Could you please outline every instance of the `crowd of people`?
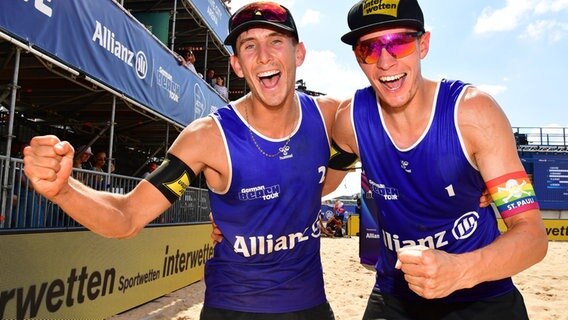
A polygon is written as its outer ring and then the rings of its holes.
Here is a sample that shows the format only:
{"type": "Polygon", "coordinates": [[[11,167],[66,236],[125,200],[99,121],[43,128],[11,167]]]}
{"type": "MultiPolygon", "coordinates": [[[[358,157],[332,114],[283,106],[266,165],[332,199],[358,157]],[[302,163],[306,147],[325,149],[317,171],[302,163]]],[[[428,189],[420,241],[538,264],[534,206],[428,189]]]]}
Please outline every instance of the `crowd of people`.
{"type": "MultiPolygon", "coordinates": [[[[320,235],[331,230],[320,228],[321,196],[337,187],[355,160],[359,159],[372,187],[370,201],[379,220],[378,233],[390,235],[381,245],[376,280],[363,319],[529,319],[523,299],[510,277],[542,260],[547,250],[547,239],[533,189],[517,155],[511,128],[499,105],[486,93],[461,81],[426,79],[421,72],[421,63],[430,49],[430,31],[425,30],[423,14],[417,0],[400,0],[395,10],[387,6],[366,6],[366,0],[356,2],[347,15],[349,30],[340,40],[353,48],[354,56],[370,84],[355,93],[354,98],[342,101],[329,97],[311,97],[295,90],[296,68],[304,62],[306,52],[290,10],[275,2],[256,2],[245,5],[231,16],[225,45],[233,46],[231,65],[236,75],[245,78],[251,92],[211,114],[188,125],[169,149],[165,161],[127,195],[102,193],[71,177],[74,155],[87,153],[54,136],[34,137],[24,151],[25,172],[36,191],[61,207],[68,215],[94,232],[112,238],[131,238],[181,197],[181,191],[165,187],[165,182],[192,182],[201,172],[207,179],[214,226],[215,254],[205,267],[206,292],[200,319],[335,319],[326,297],[319,248],[320,235]],[[483,195],[486,188],[508,229],[500,234],[492,207],[484,205],[483,195]],[[523,187],[523,192],[504,197],[512,182],[523,187]]],[[[333,237],[341,226],[341,205],[337,205],[333,219],[333,237]]],[[[206,73],[206,81],[215,87],[215,72],[206,73]]]]}
{"type": "MultiPolygon", "coordinates": [[[[206,83],[213,87],[218,94],[228,102],[229,94],[228,89],[225,85],[225,76],[221,74],[216,73],[215,69],[208,67],[205,78],[206,83]]],[[[197,71],[195,66],[196,58],[193,50],[189,49],[181,49],[180,52],[180,64],[184,66],[189,69],[196,74],[201,78],[203,78],[203,75],[197,71]]]]}

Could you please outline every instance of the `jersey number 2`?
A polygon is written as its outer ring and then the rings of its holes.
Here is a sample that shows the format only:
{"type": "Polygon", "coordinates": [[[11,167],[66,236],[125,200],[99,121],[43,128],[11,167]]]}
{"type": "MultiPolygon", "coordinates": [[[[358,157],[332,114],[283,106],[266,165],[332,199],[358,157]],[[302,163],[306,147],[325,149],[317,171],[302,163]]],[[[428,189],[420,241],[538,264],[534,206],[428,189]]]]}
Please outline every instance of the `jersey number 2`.
{"type": "Polygon", "coordinates": [[[323,183],[325,179],[326,168],[325,166],[321,166],[318,168],[318,172],[322,175],[321,176],[319,183],[320,184],[322,184],[323,183]]]}

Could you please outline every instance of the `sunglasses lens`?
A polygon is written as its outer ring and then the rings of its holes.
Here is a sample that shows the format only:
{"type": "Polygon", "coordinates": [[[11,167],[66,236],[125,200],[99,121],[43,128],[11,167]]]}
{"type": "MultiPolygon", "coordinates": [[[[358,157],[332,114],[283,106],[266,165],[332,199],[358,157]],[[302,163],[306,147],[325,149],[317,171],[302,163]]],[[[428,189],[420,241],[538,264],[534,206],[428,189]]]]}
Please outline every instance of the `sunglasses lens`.
{"type": "Polygon", "coordinates": [[[288,14],[286,10],[278,4],[274,3],[258,3],[245,6],[239,13],[235,14],[231,20],[231,30],[246,22],[257,19],[261,20],[265,20],[275,22],[285,22],[288,18],[288,14]]]}
{"type": "Polygon", "coordinates": [[[415,39],[420,36],[423,32],[414,32],[412,33],[403,33],[389,34],[382,36],[362,41],[357,44],[354,49],[358,62],[366,64],[373,64],[378,62],[383,48],[392,56],[397,59],[403,58],[413,53],[416,49],[416,44],[415,39]]]}
{"type": "Polygon", "coordinates": [[[371,41],[367,40],[359,43],[355,48],[355,52],[358,62],[366,64],[371,64],[377,62],[380,56],[383,47],[381,43],[375,40],[377,39],[370,39],[371,41]]]}

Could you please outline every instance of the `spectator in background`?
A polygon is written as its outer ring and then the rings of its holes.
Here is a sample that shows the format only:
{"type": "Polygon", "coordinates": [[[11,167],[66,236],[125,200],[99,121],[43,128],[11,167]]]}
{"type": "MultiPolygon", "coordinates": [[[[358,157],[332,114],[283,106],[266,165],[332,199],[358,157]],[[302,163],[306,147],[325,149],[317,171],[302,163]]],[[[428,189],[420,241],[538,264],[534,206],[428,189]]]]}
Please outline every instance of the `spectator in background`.
{"type": "Polygon", "coordinates": [[[196,58],[192,50],[188,50],[183,53],[183,57],[184,61],[183,62],[184,66],[185,66],[192,71],[197,74],[196,67],[195,69],[195,64],[196,58]]]}
{"type": "Polygon", "coordinates": [[[207,83],[213,87],[215,85],[216,79],[215,74],[216,74],[214,69],[210,68],[207,71],[205,80],[206,80],[207,83]]]}
{"type": "MultiPolygon", "coordinates": [[[[106,152],[100,151],[95,154],[94,159],[93,170],[101,173],[106,172],[105,167],[105,166],[107,159],[106,152]]],[[[93,187],[98,190],[103,190],[104,188],[104,183],[105,177],[102,175],[95,175],[93,181],[94,184],[93,187]]]]}
{"type": "Polygon", "coordinates": [[[228,100],[228,90],[224,84],[224,77],[221,75],[217,75],[216,78],[214,88],[225,100],[228,100]]]}
{"type": "MultiPolygon", "coordinates": [[[[89,170],[93,168],[89,160],[93,154],[90,146],[82,145],[76,149],[76,154],[73,160],[73,167],[77,169],[84,169],[89,170]]],[[[74,172],[73,175],[75,178],[83,183],[87,183],[86,182],[87,177],[86,177],[83,172],[74,172]]]]}
{"type": "Polygon", "coordinates": [[[346,211],[344,207],[344,203],[339,200],[337,200],[334,205],[333,211],[335,216],[340,218],[342,222],[345,217],[345,213],[346,211]]]}
{"type": "Polygon", "coordinates": [[[334,214],[334,215],[330,217],[326,224],[326,230],[325,234],[332,237],[343,237],[343,231],[342,229],[343,225],[343,221],[341,216],[337,214],[334,214]]]}
{"type": "Polygon", "coordinates": [[[334,236],[333,232],[329,231],[327,228],[327,220],[325,224],[324,225],[324,221],[325,215],[321,210],[318,218],[318,222],[322,235],[329,237],[333,237],[334,236]]]}
{"type": "Polygon", "coordinates": [[[90,158],[93,154],[90,146],[83,145],[79,147],[78,146],[76,153],[76,155],[74,159],[74,168],[88,169],[92,169],[92,165],[88,162],[90,158]]]}
{"type": "Polygon", "coordinates": [[[146,178],[151,173],[158,168],[158,163],[154,161],[152,161],[147,164],[147,171],[143,174],[143,178],[146,178]]]}
{"type": "Polygon", "coordinates": [[[100,151],[95,154],[93,166],[93,170],[96,171],[101,172],[105,172],[105,170],[103,167],[105,166],[107,158],[106,156],[106,152],[100,151]]]}

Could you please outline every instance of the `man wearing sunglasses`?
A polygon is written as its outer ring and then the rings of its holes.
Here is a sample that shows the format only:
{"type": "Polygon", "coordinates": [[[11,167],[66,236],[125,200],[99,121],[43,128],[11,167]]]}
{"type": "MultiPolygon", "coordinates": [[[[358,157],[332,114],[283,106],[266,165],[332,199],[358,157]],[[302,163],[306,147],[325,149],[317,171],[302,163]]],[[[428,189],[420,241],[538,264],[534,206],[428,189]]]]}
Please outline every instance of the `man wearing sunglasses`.
{"type": "Polygon", "coordinates": [[[353,98],[341,104],[334,124],[333,139],[344,156],[359,157],[370,186],[368,194],[376,204],[382,245],[376,266],[377,278],[363,319],[529,319],[522,297],[510,278],[544,258],[547,250],[547,239],[532,185],[518,157],[511,127],[499,106],[489,95],[472,86],[459,81],[425,79],[421,73],[421,60],[425,58],[430,48],[430,32],[425,31],[423,13],[416,0],[380,1],[363,0],[354,5],[348,15],[349,31],[340,40],[352,46],[356,59],[371,85],[356,92],[353,98]],[[508,231],[500,235],[493,210],[479,207],[479,195],[487,187],[508,231]]]}
{"type": "Polygon", "coordinates": [[[207,262],[205,274],[206,290],[201,319],[271,319],[323,320],[335,318],[325,295],[320,252],[319,212],[321,205],[321,194],[330,156],[330,130],[339,102],[328,98],[313,98],[295,91],[296,68],[303,63],[306,51],[299,39],[293,18],[286,8],[272,2],[259,2],[247,5],[237,11],[229,20],[229,34],[224,43],[232,46],[235,53],[230,59],[235,74],[246,79],[251,92],[207,117],[195,120],[184,129],[173,144],[161,166],[140,182],[133,191],[125,195],[98,192],[69,177],[72,168],[73,150],[70,144],[53,136],[35,137],[25,152],[25,171],[38,192],[50,199],[81,224],[105,237],[122,238],[134,237],[147,223],[155,219],[180,197],[198,173],[203,172],[210,190],[210,203],[216,225],[224,232],[223,241],[215,246],[214,257],[207,262]]]}

